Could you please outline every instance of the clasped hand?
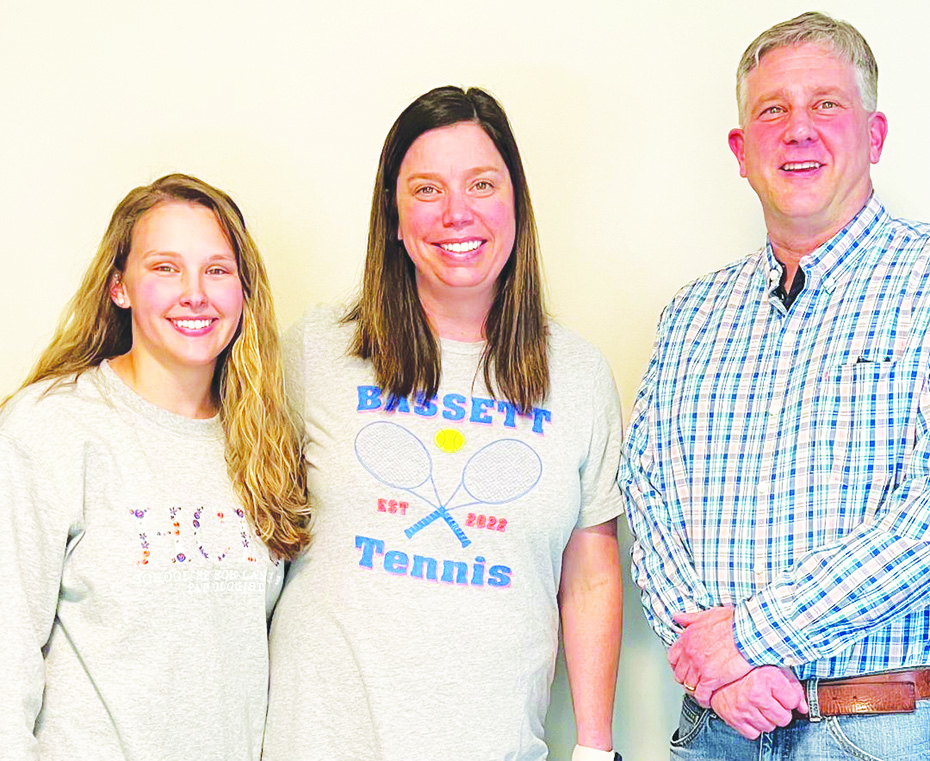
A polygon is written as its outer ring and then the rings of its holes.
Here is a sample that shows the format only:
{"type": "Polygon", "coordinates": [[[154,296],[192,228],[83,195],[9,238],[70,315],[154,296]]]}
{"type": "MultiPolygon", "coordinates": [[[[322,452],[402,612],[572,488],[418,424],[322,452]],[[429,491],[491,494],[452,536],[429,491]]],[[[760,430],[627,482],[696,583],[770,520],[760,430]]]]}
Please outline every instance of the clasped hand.
{"type": "Polygon", "coordinates": [[[808,710],[802,685],[790,670],[774,666],[753,667],[738,650],[733,633],[734,610],[730,607],[716,607],[696,613],[674,614],[674,620],[685,628],[668,652],[668,660],[674,671],[675,679],[689,691],[701,706],[712,708],[719,717],[746,738],[755,739],[759,734],[790,723],[794,709],[805,714],[808,710]]]}

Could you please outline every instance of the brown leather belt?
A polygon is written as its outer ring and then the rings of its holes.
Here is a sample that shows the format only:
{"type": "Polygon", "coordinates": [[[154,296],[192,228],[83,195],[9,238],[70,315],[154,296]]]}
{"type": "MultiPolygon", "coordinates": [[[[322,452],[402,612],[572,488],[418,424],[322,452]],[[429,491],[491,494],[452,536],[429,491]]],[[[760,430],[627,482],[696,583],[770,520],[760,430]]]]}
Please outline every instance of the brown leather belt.
{"type": "Polygon", "coordinates": [[[817,692],[821,716],[834,716],[864,714],[881,714],[914,712],[917,700],[930,699],[930,668],[908,671],[886,672],[855,677],[818,681],[817,692]]]}

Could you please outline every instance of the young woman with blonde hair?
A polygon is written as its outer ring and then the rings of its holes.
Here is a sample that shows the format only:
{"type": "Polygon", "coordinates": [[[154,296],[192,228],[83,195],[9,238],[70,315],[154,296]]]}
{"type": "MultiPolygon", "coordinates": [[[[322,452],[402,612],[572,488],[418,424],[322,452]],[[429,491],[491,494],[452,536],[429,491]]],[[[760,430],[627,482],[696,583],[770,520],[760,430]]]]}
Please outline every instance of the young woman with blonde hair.
{"type": "Polygon", "coordinates": [[[174,173],[130,192],[117,207],[101,245],[52,340],[21,389],[0,411],[0,562],[4,690],[0,694],[0,731],[6,751],[18,758],[66,759],[259,759],[267,692],[267,619],[281,589],[283,559],[291,558],[306,544],[308,503],[299,434],[284,401],[275,322],[266,272],[239,210],[227,194],[193,177],[174,173]]]}

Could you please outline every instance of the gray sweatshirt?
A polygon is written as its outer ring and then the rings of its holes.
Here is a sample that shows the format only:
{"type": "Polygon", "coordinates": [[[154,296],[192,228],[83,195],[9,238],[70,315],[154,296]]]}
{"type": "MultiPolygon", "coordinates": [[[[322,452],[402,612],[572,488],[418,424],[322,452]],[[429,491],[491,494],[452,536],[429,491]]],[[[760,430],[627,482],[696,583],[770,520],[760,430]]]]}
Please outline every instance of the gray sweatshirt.
{"type": "Polygon", "coordinates": [[[19,393],[0,415],[0,724],[0,759],[37,759],[243,760],[259,759],[267,693],[267,619],[281,588],[282,570],[253,535],[226,476],[222,430],[218,419],[196,420],[173,415],[139,397],[105,364],[45,394],[48,384],[36,384],[19,393]]]}

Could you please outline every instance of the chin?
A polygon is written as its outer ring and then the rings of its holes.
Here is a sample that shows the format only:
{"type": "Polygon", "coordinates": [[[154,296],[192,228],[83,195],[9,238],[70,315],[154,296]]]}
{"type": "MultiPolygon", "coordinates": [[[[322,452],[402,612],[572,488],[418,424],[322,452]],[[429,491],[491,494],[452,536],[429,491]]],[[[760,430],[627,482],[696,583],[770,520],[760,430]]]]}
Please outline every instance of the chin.
{"type": "Polygon", "coordinates": [[[821,197],[801,196],[796,196],[788,198],[783,198],[779,204],[774,208],[778,215],[787,220],[796,220],[801,221],[805,219],[819,217],[829,208],[829,199],[821,197]]]}
{"type": "Polygon", "coordinates": [[[223,350],[216,352],[212,351],[208,352],[178,355],[173,358],[174,363],[180,367],[185,367],[193,369],[197,369],[214,365],[217,361],[223,350]]]}

